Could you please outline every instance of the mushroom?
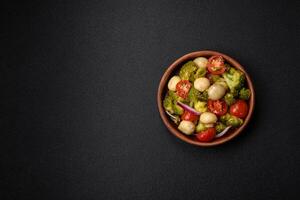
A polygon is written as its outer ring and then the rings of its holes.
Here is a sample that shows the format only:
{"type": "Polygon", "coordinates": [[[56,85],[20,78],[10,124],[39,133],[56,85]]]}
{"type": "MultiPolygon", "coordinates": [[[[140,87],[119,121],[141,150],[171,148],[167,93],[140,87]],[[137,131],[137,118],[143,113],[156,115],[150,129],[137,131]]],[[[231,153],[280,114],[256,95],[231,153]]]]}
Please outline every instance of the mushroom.
{"type": "Polygon", "coordinates": [[[201,123],[208,124],[213,124],[217,122],[217,116],[213,113],[209,112],[205,112],[200,115],[200,119],[199,119],[201,123]]]}
{"type": "Polygon", "coordinates": [[[191,135],[195,130],[195,124],[193,122],[184,120],[182,121],[181,121],[178,127],[179,130],[183,132],[183,133],[187,135],[191,135]]]}
{"type": "Polygon", "coordinates": [[[225,87],[220,84],[214,84],[210,86],[208,90],[208,98],[212,100],[216,100],[220,99],[225,95],[226,91],[225,87]]]}
{"type": "Polygon", "coordinates": [[[203,57],[198,57],[192,61],[194,61],[194,64],[195,62],[197,66],[200,67],[206,68],[206,66],[208,62],[207,58],[203,57]]]}
{"type": "Polygon", "coordinates": [[[210,83],[209,79],[208,79],[204,77],[200,77],[202,78],[197,78],[194,82],[194,88],[202,92],[208,88],[209,88],[210,84],[210,83]]]}
{"type": "Polygon", "coordinates": [[[176,87],[177,83],[182,79],[178,76],[174,76],[169,80],[168,85],[168,89],[172,91],[176,91],[176,87]]]}

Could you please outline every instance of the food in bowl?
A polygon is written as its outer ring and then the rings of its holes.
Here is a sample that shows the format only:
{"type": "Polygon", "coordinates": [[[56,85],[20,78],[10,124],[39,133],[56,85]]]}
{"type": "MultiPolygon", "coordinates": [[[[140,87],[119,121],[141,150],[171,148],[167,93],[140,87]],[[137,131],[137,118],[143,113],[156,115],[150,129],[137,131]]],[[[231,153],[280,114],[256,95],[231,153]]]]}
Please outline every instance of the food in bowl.
{"type": "Polygon", "coordinates": [[[251,95],[251,91],[247,86],[245,74],[240,70],[231,65],[224,59],[222,55],[214,55],[209,57],[202,56],[188,61],[183,64],[178,72],[168,80],[167,91],[163,101],[163,107],[165,111],[181,133],[190,136],[194,136],[199,141],[208,143],[213,141],[217,138],[224,136],[230,129],[236,129],[242,125],[249,112],[249,99],[251,95]]]}

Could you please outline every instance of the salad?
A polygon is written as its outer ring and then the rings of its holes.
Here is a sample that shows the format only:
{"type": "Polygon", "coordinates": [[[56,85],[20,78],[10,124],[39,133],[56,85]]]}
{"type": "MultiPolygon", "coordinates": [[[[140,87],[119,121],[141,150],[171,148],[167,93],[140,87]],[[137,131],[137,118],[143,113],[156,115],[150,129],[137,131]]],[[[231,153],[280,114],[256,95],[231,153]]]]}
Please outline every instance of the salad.
{"type": "Polygon", "coordinates": [[[194,136],[201,142],[209,142],[226,134],[229,129],[237,128],[243,124],[244,120],[248,113],[248,101],[252,92],[247,87],[244,73],[238,69],[233,67],[220,55],[215,55],[208,58],[204,57],[198,57],[183,64],[181,68],[168,82],[168,90],[163,101],[163,106],[166,113],[182,133],[187,135],[194,136]]]}

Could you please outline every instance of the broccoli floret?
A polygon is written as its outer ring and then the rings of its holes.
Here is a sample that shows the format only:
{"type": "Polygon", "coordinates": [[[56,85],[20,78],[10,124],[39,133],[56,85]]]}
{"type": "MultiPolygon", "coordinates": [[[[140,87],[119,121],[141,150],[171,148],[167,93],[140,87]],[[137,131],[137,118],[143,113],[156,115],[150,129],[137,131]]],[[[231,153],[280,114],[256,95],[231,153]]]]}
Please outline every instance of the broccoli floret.
{"type": "Polygon", "coordinates": [[[164,99],[163,104],[163,105],[165,109],[166,110],[170,112],[171,114],[174,113],[173,108],[173,101],[172,97],[168,94],[167,94],[164,99]]]}
{"type": "Polygon", "coordinates": [[[215,128],[218,133],[222,132],[226,127],[223,123],[219,122],[217,122],[215,128]]]}
{"type": "Polygon", "coordinates": [[[168,93],[171,97],[173,100],[182,101],[183,101],[183,98],[177,95],[176,92],[169,90],[168,93]]]}
{"type": "Polygon", "coordinates": [[[242,125],[243,124],[243,120],[237,117],[233,116],[231,116],[228,120],[226,124],[227,126],[238,127],[242,125]]]}
{"type": "Polygon", "coordinates": [[[218,75],[212,75],[211,73],[210,78],[211,82],[214,83],[220,79],[220,76],[218,75]]]}
{"type": "Polygon", "coordinates": [[[190,62],[185,63],[180,70],[179,75],[182,80],[188,80],[192,82],[196,79],[202,77],[204,77],[207,71],[206,72],[206,68],[202,67],[198,67],[193,61],[188,61],[190,62]]]}
{"type": "Polygon", "coordinates": [[[183,114],[183,112],[184,110],[179,106],[177,104],[178,101],[181,101],[182,98],[177,95],[174,91],[171,91],[169,90],[163,102],[163,103],[165,110],[169,111],[170,114],[175,114],[179,115],[183,114]]]}
{"type": "Polygon", "coordinates": [[[231,93],[227,93],[224,97],[224,99],[227,105],[229,105],[229,106],[233,104],[234,102],[235,104],[235,99],[233,94],[231,93]]]}
{"type": "Polygon", "coordinates": [[[243,87],[245,79],[245,75],[239,70],[235,69],[231,67],[228,71],[223,74],[223,78],[224,78],[229,88],[231,93],[235,95],[243,87]]]}
{"type": "Polygon", "coordinates": [[[199,67],[195,73],[194,76],[194,80],[191,81],[193,81],[198,78],[203,77],[204,77],[207,71],[206,72],[206,68],[202,67],[199,67]]]}
{"type": "Polygon", "coordinates": [[[248,100],[250,96],[251,93],[249,89],[243,88],[242,88],[239,93],[239,98],[244,100],[248,100]]]}
{"type": "Polygon", "coordinates": [[[208,92],[205,90],[204,92],[200,93],[199,98],[200,101],[207,101],[208,99],[208,92]]]}
{"type": "Polygon", "coordinates": [[[196,128],[196,132],[198,132],[205,131],[207,128],[204,124],[199,122],[196,128]]]}
{"type": "Polygon", "coordinates": [[[196,102],[197,102],[199,98],[200,92],[193,87],[192,87],[189,92],[188,97],[188,98],[190,102],[189,104],[192,108],[196,102]]]}
{"type": "Polygon", "coordinates": [[[196,110],[202,113],[207,111],[207,103],[205,102],[199,101],[195,103],[194,106],[195,110],[196,110]]]}
{"type": "Polygon", "coordinates": [[[185,63],[180,70],[179,75],[182,80],[187,80],[194,81],[194,74],[198,68],[196,64],[192,61],[188,61],[190,62],[185,63]]]}
{"type": "Polygon", "coordinates": [[[220,121],[226,125],[227,126],[238,127],[242,125],[243,124],[243,120],[239,118],[229,114],[228,112],[226,115],[221,116],[220,121]]]}
{"type": "Polygon", "coordinates": [[[229,119],[230,115],[231,114],[227,113],[226,114],[220,117],[220,121],[224,124],[226,124],[227,120],[229,119]]]}
{"type": "Polygon", "coordinates": [[[182,115],[184,111],[183,108],[178,105],[177,106],[177,102],[175,103],[174,101],[173,106],[174,114],[178,115],[182,115]]]}

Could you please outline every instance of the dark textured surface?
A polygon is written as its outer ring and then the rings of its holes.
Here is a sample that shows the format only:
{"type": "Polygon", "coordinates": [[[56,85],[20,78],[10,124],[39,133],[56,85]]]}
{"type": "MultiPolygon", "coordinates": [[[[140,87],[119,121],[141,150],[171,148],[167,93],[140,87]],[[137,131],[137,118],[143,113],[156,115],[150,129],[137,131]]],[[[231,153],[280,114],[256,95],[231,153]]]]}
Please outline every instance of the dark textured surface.
{"type": "Polygon", "coordinates": [[[0,44],[1,56],[0,81],[1,85],[0,178],[0,199],[183,199],[295,199],[299,192],[299,137],[299,72],[299,20],[300,16],[299,1],[236,1],[154,1],[109,1],[53,2],[38,1],[31,4],[13,4],[4,6],[0,44]],[[206,149],[192,146],[180,141],[169,133],[159,117],[155,99],[159,80],[167,66],[180,56],[189,52],[204,49],[216,50],[236,58],[246,69],[252,77],[255,85],[257,97],[255,113],[249,127],[236,139],[220,147],[206,149]]]}

